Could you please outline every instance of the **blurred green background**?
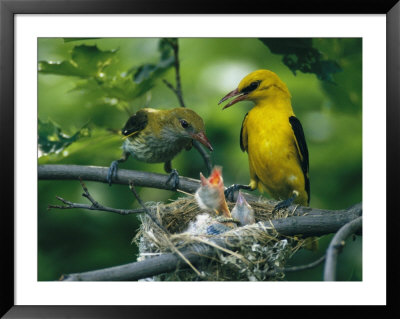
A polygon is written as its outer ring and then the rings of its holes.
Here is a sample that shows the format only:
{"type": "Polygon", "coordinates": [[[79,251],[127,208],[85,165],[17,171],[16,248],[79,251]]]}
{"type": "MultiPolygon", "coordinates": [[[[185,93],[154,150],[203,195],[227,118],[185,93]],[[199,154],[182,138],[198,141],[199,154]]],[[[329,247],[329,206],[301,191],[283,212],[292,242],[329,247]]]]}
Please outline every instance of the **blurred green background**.
{"type": "MultiPolygon", "coordinates": [[[[304,129],[310,153],[311,207],[330,209],[343,209],[362,201],[362,39],[342,38],[310,39],[313,48],[320,52],[320,61],[334,61],[341,69],[335,69],[332,63],[321,64],[324,68],[308,73],[297,71],[295,75],[283,61],[296,61],[296,56],[275,50],[256,38],[183,38],[178,40],[183,94],[185,104],[202,116],[206,124],[206,133],[214,148],[212,155],[213,164],[222,165],[225,186],[235,183],[247,184],[249,180],[247,154],[240,151],[239,134],[243,117],[252,106],[251,102],[243,102],[225,111],[217,103],[227,93],[236,88],[240,80],[251,71],[263,68],[275,71],[287,85],[292,95],[292,106],[304,129]]],[[[145,106],[156,108],[170,108],[179,106],[176,96],[161,80],[165,79],[175,84],[172,54],[159,38],[114,38],[84,39],[38,38],[38,76],[39,164],[70,164],[107,166],[121,155],[121,138],[116,133],[126,122],[128,115],[145,106]]],[[[63,274],[93,270],[135,261],[137,248],[131,241],[140,225],[135,215],[123,216],[105,212],[47,209],[48,204],[60,204],[55,197],[57,195],[74,202],[89,203],[83,196],[79,181],[46,181],[38,180],[38,280],[56,280],[63,274]]],[[[127,186],[85,182],[92,196],[103,205],[119,208],[139,207],[127,186]]],[[[357,237],[348,241],[338,260],[338,280],[362,280],[362,237],[357,237]]],[[[197,151],[181,152],[173,161],[173,166],[184,176],[199,178],[200,171],[207,175],[205,164],[197,151]]],[[[288,266],[309,263],[323,254],[333,235],[321,237],[319,252],[299,251],[288,261],[288,266]]],[[[165,190],[138,188],[143,201],[167,201],[181,195],[165,190]]],[[[286,281],[322,280],[322,265],[314,269],[287,274],[286,281]]],[[[130,158],[121,168],[164,173],[162,164],[145,164],[130,158]]]]}

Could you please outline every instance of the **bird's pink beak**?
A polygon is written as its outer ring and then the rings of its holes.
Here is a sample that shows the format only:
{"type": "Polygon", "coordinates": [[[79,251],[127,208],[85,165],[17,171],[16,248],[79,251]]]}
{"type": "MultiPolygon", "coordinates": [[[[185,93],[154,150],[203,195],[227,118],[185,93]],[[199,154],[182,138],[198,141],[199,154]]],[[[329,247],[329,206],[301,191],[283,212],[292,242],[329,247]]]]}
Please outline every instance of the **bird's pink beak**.
{"type": "Polygon", "coordinates": [[[213,151],[213,148],[207,137],[204,132],[200,132],[196,134],[194,134],[193,133],[192,138],[203,144],[205,146],[211,151],[213,151]]]}
{"type": "Polygon", "coordinates": [[[235,89],[222,98],[219,102],[218,105],[230,98],[233,97],[237,96],[237,98],[233,100],[224,106],[223,109],[225,109],[235,104],[240,101],[245,100],[247,96],[244,94],[239,92],[238,89],[235,89]]]}

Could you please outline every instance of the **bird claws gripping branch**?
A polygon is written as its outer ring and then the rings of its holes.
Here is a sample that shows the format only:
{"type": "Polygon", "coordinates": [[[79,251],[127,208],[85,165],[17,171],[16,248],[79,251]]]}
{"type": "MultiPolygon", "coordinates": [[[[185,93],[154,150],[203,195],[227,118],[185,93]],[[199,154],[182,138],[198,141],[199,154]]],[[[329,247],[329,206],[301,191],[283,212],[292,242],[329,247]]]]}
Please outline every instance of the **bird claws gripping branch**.
{"type": "Polygon", "coordinates": [[[116,160],[112,162],[108,170],[107,179],[107,181],[110,187],[112,184],[112,179],[117,176],[116,175],[118,168],[119,161],[117,160],[116,160]]]}
{"type": "Polygon", "coordinates": [[[291,197],[276,204],[272,212],[273,213],[282,209],[286,209],[292,205],[294,201],[297,196],[295,195],[291,197]]]}
{"type": "Polygon", "coordinates": [[[232,184],[234,185],[229,186],[224,192],[226,199],[231,202],[234,202],[234,196],[235,192],[236,192],[241,189],[250,190],[251,190],[251,187],[247,185],[236,184],[232,184]]]}
{"type": "Polygon", "coordinates": [[[173,168],[166,182],[166,184],[170,185],[173,190],[177,190],[179,186],[179,174],[177,170],[173,168]]]}

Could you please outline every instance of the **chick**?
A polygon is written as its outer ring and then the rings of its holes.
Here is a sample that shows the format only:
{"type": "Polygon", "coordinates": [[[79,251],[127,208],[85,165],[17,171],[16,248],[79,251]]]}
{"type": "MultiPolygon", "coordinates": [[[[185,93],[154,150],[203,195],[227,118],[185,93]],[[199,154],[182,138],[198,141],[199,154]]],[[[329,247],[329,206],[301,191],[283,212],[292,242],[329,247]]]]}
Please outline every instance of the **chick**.
{"type": "Polygon", "coordinates": [[[236,204],[232,210],[231,213],[232,218],[233,218],[239,221],[239,225],[242,226],[255,223],[255,218],[254,211],[250,205],[249,205],[241,192],[239,191],[237,198],[236,204]]]}
{"type": "Polygon", "coordinates": [[[206,233],[212,235],[216,235],[232,229],[236,227],[236,225],[233,220],[225,199],[223,179],[221,172],[221,167],[216,166],[213,170],[209,178],[207,180],[200,172],[201,185],[195,194],[195,198],[200,208],[214,210],[217,215],[223,215],[216,218],[214,223],[209,226],[206,230],[206,233]]]}

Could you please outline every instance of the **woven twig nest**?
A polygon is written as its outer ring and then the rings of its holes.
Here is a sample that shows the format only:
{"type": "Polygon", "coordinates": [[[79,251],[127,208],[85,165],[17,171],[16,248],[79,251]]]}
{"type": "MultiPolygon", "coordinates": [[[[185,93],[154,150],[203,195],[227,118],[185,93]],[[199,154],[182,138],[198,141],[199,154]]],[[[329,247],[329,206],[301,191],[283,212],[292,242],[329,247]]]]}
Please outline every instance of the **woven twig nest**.
{"type": "MultiPolygon", "coordinates": [[[[207,245],[216,251],[212,257],[204,257],[204,262],[199,266],[194,266],[177,269],[172,273],[159,275],[145,280],[193,281],[198,280],[239,281],[280,280],[284,278],[283,268],[288,258],[304,244],[304,240],[288,237],[284,238],[275,231],[273,227],[266,227],[268,221],[292,216],[293,212],[283,211],[272,212],[275,205],[264,199],[254,202],[249,202],[255,213],[256,223],[236,228],[215,236],[206,234],[205,229],[219,218],[214,212],[200,209],[193,197],[183,197],[168,204],[160,203],[149,203],[148,207],[154,219],[167,230],[169,234],[156,225],[154,221],[147,215],[140,216],[141,222],[141,227],[134,239],[139,248],[139,261],[166,253],[175,253],[179,250],[190,249],[197,251],[196,247],[200,245],[207,245]],[[225,243],[219,246],[218,243],[225,243]]],[[[233,202],[228,204],[230,210],[234,206],[233,202]]]]}

